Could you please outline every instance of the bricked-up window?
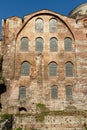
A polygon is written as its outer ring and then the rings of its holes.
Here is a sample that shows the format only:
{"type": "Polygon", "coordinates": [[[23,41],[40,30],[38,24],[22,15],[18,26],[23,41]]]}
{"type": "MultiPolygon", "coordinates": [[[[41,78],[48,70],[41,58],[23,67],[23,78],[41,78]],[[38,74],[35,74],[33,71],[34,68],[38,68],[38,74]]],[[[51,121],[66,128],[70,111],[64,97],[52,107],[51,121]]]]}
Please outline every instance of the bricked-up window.
{"type": "Polygon", "coordinates": [[[58,97],[58,87],[55,85],[54,84],[51,88],[51,98],[53,99],[57,99],[58,97]]]}
{"type": "Polygon", "coordinates": [[[26,87],[22,86],[20,87],[19,88],[19,99],[26,99],[26,87]]]}
{"type": "Polygon", "coordinates": [[[64,39],[64,50],[67,51],[72,51],[72,39],[68,37],[64,39]]]}
{"type": "Polygon", "coordinates": [[[58,49],[58,40],[54,37],[50,39],[50,51],[52,52],[56,52],[58,49]]]}
{"type": "Polygon", "coordinates": [[[29,39],[26,37],[25,37],[21,39],[21,48],[20,46],[21,51],[25,51],[23,52],[28,51],[29,47],[29,39]]]}
{"type": "Polygon", "coordinates": [[[37,38],[36,39],[35,44],[36,42],[36,46],[35,50],[41,52],[43,51],[43,41],[44,43],[43,38],[39,37],[37,38]]]}
{"type": "Polygon", "coordinates": [[[66,99],[72,99],[73,98],[72,91],[72,86],[66,86],[66,99]]]}
{"type": "Polygon", "coordinates": [[[74,66],[73,65],[71,62],[67,62],[65,65],[65,72],[67,77],[72,77],[73,75],[74,66]]]}
{"type": "Polygon", "coordinates": [[[50,32],[56,32],[58,28],[58,21],[54,18],[52,18],[51,20],[50,18],[49,25],[50,32]]]}
{"type": "Polygon", "coordinates": [[[38,32],[43,32],[43,20],[40,18],[38,18],[35,22],[35,30],[38,32]]]}
{"type": "Polygon", "coordinates": [[[55,62],[51,62],[49,65],[49,76],[56,76],[57,74],[57,64],[55,62]]]}
{"type": "Polygon", "coordinates": [[[24,61],[21,65],[21,76],[28,76],[30,72],[30,63],[26,61],[24,61]]]}

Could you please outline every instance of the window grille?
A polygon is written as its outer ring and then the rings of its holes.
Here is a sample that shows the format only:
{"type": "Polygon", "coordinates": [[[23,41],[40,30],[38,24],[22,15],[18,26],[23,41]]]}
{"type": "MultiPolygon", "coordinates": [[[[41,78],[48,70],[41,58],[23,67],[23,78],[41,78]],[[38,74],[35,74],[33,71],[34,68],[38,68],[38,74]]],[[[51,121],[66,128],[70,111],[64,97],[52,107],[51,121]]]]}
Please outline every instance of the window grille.
{"type": "Polygon", "coordinates": [[[28,51],[29,46],[29,42],[28,38],[25,37],[21,39],[21,51],[28,51]]]}
{"type": "Polygon", "coordinates": [[[72,51],[72,39],[70,38],[65,38],[64,41],[64,47],[65,51],[72,51]]]}
{"type": "Polygon", "coordinates": [[[42,52],[43,50],[43,39],[40,37],[39,36],[36,40],[36,51],[38,51],[42,52]]]}
{"type": "Polygon", "coordinates": [[[25,99],[26,97],[26,87],[22,86],[20,87],[19,88],[19,99],[25,99]]]}
{"type": "Polygon", "coordinates": [[[50,41],[50,51],[52,52],[56,52],[58,49],[58,40],[55,38],[51,38],[50,41]]]}
{"type": "Polygon", "coordinates": [[[49,26],[50,32],[56,32],[58,27],[58,23],[56,19],[54,18],[53,17],[50,21],[49,26]]]}
{"type": "Polygon", "coordinates": [[[53,62],[49,64],[49,76],[56,76],[57,74],[57,64],[54,62],[53,62]]]}
{"type": "Polygon", "coordinates": [[[58,87],[55,85],[54,84],[51,88],[51,98],[53,99],[57,99],[58,97],[58,87]]]}
{"type": "Polygon", "coordinates": [[[21,66],[21,75],[24,76],[28,76],[30,72],[30,64],[27,62],[23,62],[21,66]]]}
{"type": "Polygon", "coordinates": [[[72,99],[73,98],[72,95],[72,86],[66,86],[66,99],[72,99]]]}
{"type": "Polygon", "coordinates": [[[73,75],[73,64],[71,62],[67,62],[65,66],[66,74],[67,77],[72,77],[73,75]]]}
{"type": "Polygon", "coordinates": [[[38,32],[42,32],[43,30],[43,20],[39,18],[35,21],[35,30],[38,32]]]}

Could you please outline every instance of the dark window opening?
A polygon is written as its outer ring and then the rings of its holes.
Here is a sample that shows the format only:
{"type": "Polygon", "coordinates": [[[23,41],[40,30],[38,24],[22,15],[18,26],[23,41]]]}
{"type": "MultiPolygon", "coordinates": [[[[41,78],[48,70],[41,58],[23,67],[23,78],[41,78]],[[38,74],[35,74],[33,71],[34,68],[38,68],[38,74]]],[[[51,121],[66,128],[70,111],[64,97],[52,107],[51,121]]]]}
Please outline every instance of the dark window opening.
{"type": "Polygon", "coordinates": [[[27,112],[27,109],[24,107],[20,107],[19,110],[20,112],[23,111],[27,112]]]}
{"type": "Polygon", "coordinates": [[[0,94],[7,92],[6,91],[6,85],[4,84],[0,84],[0,94]]]}

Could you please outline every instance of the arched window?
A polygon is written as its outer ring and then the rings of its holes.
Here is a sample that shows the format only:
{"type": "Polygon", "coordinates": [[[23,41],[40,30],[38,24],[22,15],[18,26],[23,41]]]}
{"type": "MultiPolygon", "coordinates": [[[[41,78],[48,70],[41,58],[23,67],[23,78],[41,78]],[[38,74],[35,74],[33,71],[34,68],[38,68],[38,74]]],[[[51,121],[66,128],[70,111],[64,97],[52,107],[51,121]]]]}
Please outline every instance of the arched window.
{"type": "Polygon", "coordinates": [[[54,18],[52,18],[51,20],[50,18],[49,25],[50,32],[56,32],[58,28],[58,23],[56,19],[54,18]]]}
{"type": "Polygon", "coordinates": [[[19,88],[19,99],[26,99],[26,87],[22,86],[20,87],[19,88]]]}
{"type": "Polygon", "coordinates": [[[20,50],[26,52],[24,51],[28,51],[29,47],[29,41],[27,37],[25,37],[21,39],[21,45],[20,50]]]}
{"type": "Polygon", "coordinates": [[[72,51],[72,39],[68,37],[64,39],[64,50],[67,51],[72,51]]]}
{"type": "Polygon", "coordinates": [[[43,20],[40,18],[38,18],[35,22],[35,30],[38,32],[42,32],[43,30],[43,20]]]}
{"type": "Polygon", "coordinates": [[[36,42],[35,40],[36,45],[36,49],[34,50],[42,52],[43,50],[43,42],[44,42],[42,38],[40,37],[36,38],[36,42]]]}
{"type": "Polygon", "coordinates": [[[74,70],[73,64],[71,62],[67,62],[65,65],[65,72],[67,77],[72,77],[73,75],[73,71],[74,73],[73,69],[74,70]]]}
{"type": "Polygon", "coordinates": [[[19,107],[19,112],[25,111],[26,113],[27,111],[28,110],[24,107],[19,107]]]}
{"type": "Polygon", "coordinates": [[[57,99],[58,97],[58,87],[55,85],[54,84],[51,88],[51,98],[53,99],[57,99]]]}
{"type": "Polygon", "coordinates": [[[56,76],[57,74],[57,64],[55,62],[51,62],[49,65],[49,76],[56,76]]]}
{"type": "Polygon", "coordinates": [[[72,93],[72,86],[66,86],[66,99],[72,99],[73,98],[72,93]]]}
{"type": "Polygon", "coordinates": [[[21,75],[24,76],[28,76],[30,72],[30,64],[26,61],[24,61],[21,65],[21,75]]]}
{"type": "Polygon", "coordinates": [[[50,39],[50,51],[52,52],[56,52],[58,49],[58,40],[57,39],[53,37],[53,38],[50,39]]]}

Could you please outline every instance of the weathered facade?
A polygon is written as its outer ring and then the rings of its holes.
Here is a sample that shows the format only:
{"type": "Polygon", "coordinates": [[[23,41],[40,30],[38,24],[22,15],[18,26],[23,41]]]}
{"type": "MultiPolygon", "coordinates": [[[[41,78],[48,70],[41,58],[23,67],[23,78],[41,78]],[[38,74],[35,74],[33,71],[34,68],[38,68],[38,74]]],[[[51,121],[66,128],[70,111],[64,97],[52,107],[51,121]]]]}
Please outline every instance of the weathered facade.
{"type": "Polygon", "coordinates": [[[3,57],[2,68],[2,76],[6,83],[1,83],[0,87],[4,89],[1,92],[1,111],[11,113],[17,114],[23,110],[27,113],[37,113],[36,104],[44,104],[50,111],[65,110],[69,107],[71,107],[77,110],[87,110],[87,3],[86,3],[78,7],[73,10],[68,17],[59,14],[48,10],[42,10],[25,16],[24,19],[17,17],[13,17],[2,20],[2,39],[0,42],[0,52],[3,57]]]}
{"type": "MultiPolygon", "coordinates": [[[[79,109],[87,109],[87,20],[86,9],[84,13],[85,14],[81,13],[76,15],[76,8],[70,15],[69,17],[63,16],[59,14],[46,10],[39,11],[26,16],[22,19],[18,17],[12,17],[2,21],[2,34],[1,49],[1,53],[3,56],[3,76],[6,81],[5,87],[6,85],[6,92],[1,94],[1,103],[3,111],[9,111],[16,114],[19,108],[23,107],[29,112],[36,112],[36,103],[42,103],[46,105],[50,110],[61,110],[65,109],[68,105],[72,105],[79,109]],[[73,15],[75,11],[74,19],[72,17],[72,13],[73,15]],[[22,88],[25,92],[23,94],[22,88]]],[[[87,7],[87,4],[84,4],[82,7],[87,7]]],[[[81,7],[78,8],[80,8],[81,11],[81,7]]]]}

